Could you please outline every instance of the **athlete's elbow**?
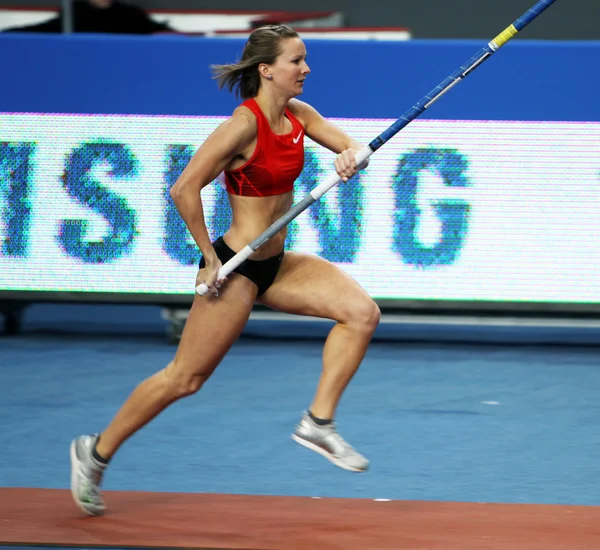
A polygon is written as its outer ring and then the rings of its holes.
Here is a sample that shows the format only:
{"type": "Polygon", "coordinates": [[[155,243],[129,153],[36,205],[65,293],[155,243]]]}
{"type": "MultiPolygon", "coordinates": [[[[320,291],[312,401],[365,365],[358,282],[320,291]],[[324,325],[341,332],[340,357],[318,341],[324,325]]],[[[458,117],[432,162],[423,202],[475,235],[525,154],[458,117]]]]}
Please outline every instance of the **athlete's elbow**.
{"type": "Polygon", "coordinates": [[[177,204],[183,200],[194,191],[191,187],[195,187],[188,181],[181,178],[180,177],[170,189],[170,196],[173,201],[177,204]]]}
{"type": "Polygon", "coordinates": [[[182,193],[181,186],[177,181],[170,189],[170,191],[169,191],[171,199],[175,202],[180,198],[182,193]]]}

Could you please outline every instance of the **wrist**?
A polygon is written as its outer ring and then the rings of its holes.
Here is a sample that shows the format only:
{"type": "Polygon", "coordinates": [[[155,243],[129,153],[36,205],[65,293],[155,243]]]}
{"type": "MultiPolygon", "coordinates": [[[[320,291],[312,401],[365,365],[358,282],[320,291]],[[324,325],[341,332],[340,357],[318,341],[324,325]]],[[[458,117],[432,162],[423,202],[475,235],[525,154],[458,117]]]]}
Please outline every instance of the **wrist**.
{"type": "Polygon", "coordinates": [[[214,265],[218,263],[219,259],[213,249],[212,251],[207,253],[203,253],[203,256],[204,262],[206,266],[210,266],[214,265]]]}

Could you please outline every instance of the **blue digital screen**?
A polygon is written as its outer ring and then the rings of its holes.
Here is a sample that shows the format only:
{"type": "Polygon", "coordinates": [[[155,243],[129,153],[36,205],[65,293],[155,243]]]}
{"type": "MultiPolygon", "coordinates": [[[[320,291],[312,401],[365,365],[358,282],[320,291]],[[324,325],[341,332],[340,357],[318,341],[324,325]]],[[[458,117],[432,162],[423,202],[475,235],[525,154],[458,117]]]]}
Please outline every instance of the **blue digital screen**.
{"type": "MultiPolygon", "coordinates": [[[[421,119],[414,122],[371,156],[369,168],[348,182],[339,184],[290,224],[286,248],[319,255],[341,266],[376,299],[460,300],[562,302],[600,302],[600,123],[432,120],[421,119]]],[[[70,292],[120,294],[193,295],[199,252],[169,197],[169,190],[199,145],[225,117],[0,113],[0,292],[70,292]]],[[[305,167],[295,186],[295,202],[300,200],[333,171],[333,154],[307,139],[305,143],[305,167]]],[[[225,231],[231,217],[226,194],[216,181],[201,191],[207,225],[213,239],[225,231]]],[[[365,145],[395,121],[391,119],[331,119],[365,145]]]]}

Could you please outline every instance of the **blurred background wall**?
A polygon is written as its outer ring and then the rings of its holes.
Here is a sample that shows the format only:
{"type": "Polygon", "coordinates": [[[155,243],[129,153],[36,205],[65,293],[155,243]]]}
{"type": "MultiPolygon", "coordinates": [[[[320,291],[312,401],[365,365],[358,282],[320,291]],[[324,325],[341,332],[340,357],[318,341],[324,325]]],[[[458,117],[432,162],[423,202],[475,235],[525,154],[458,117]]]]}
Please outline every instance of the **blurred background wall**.
{"type": "MultiPolygon", "coordinates": [[[[378,27],[403,26],[411,28],[414,38],[489,38],[503,30],[507,23],[519,17],[533,3],[520,0],[385,0],[358,1],[338,0],[307,0],[283,3],[278,0],[255,0],[251,2],[243,0],[135,0],[131,2],[146,9],[233,10],[270,10],[339,11],[345,13],[346,26],[357,27],[373,26],[378,27]]],[[[552,16],[542,17],[527,30],[527,39],[588,40],[600,39],[600,0],[560,0],[551,8],[552,16]]],[[[58,6],[61,0],[0,0],[0,7],[39,6],[58,6]]]]}

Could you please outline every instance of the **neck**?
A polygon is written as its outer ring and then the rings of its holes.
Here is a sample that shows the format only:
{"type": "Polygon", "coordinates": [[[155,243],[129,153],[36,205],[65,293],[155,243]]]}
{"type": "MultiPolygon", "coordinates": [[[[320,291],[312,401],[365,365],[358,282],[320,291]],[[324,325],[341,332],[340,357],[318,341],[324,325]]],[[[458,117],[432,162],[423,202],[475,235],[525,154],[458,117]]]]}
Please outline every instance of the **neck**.
{"type": "Polygon", "coordinates": [[[283,119],[285,110],[288,104],[290,98],[285,97],[271,93],[263,88],[260,88],[258,95],[254,98],[267,118],[272,125],[277,125],[283,119]]]}

